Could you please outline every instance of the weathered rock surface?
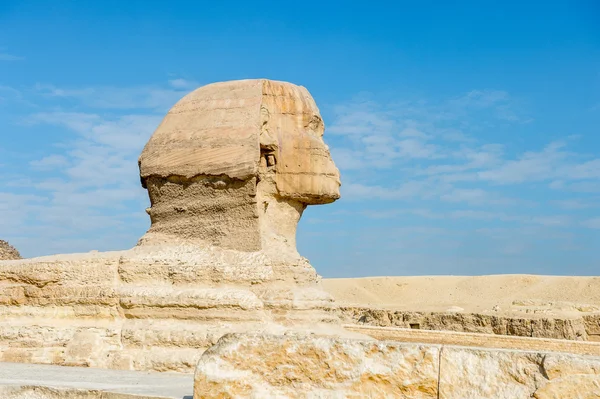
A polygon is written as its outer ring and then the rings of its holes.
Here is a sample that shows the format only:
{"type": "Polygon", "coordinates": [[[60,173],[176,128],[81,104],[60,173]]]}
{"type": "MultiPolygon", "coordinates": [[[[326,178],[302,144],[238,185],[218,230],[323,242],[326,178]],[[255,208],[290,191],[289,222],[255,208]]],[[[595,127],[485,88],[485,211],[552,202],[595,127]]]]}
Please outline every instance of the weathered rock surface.
{"type": "Polygon", "coordinates": [[[563,339],[582,341],[593,340],[598,333],[597,323],[600,319],[600,315],[577,316],[558,318],[560,317],[494,315],[473,313],[451,312],[421,312],[339,306],[331,310],[344,321],[348,323],[369,325],[381,327],[394,327],[444,331],[467,332],[528,337],[563,339]]]}
{"type": "Polygon", "coordinates": [[[339,198],[339,173],[323,140],[324,126],[315,102],[305,88],[288,83],[261,79],[218,83],[199,88],[179,101],[168,113],[147,144],[139,158],[140,178],[149,195],[151,227],[135,248],[125,251],[52,256],[0,263],[0,360],[125,369],[189,371],[194,368],[202,351],[227,332],[261,331],[279,334],[288,329],[313,330],[345,335],[336,316],[328,311],[334,301],[320,287],[320,278],[308,261],[297,253],[295,239],[297,223],[307,205],[329,203],[339,198]]]}
{"type": "Polygon", "coordinates": [[[17,249],[10,245],[7,241],[1,240],[0,241],[0,261],[3,260],[14,260],[21,259],[21,256],[17,249]]]}
{"type": "Polygon", "coordinates": [[[410,398],[437,398],[439,347],[431,346],[408,345],[397,343],[351,340],[334,340],[321,337],[245,335],[226,336],[204,353],[197,367],[194,384],[194,398],[240,397],[319,398],[369,397],[410,398]]]}
{"type": "Polygon", "coordinates": [[[600,357],[584,356],[550,352],[517,351],[391,342],[377,342],[308,336],[275,336],[242,334],[225,336],[202,356],[196,370],[193,398],[245,397],[310,398],[335,398],[350,397],[474,399],[502,398],[523,399],[534,397],[538,399],[561,398],[597,398],[600,373],[600,357]]]}
{"type": "Polygon", "coordinates": [[[600,342],[566,340],[562,339],[519,337],[504,335],[458,332],[448,331],[408,329],[393,327],[377,327],[362,325],[344,324],[346,330],[383,341],[392,341],[450,345],[455,345],[469,347],[491,348],[516,350],[561,352],[584,355],[600,356],[600,342]]]}

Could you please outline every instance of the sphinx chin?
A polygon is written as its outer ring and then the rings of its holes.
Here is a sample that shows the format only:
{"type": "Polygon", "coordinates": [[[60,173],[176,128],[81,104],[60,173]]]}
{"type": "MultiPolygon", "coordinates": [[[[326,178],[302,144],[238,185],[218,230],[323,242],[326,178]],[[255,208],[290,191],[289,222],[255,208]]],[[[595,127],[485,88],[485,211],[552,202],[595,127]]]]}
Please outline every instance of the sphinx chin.
{"type": "Polygon", "coordinates": [[[225,333],[259,331],[274,333],[291,330],[344,333],[332,311],[333,299],[320,288],[318,273],[296,250],[296,226],[306,206],[329,203],[339,198],[340,177],[323,140],[324,126],[315,102],[305,88],[288,83],[260,79],[217,83],[199,88],[181,99],[167,114],[146,145],[138,161],[142,185],[148,190],[151,206],[147,209],[152,225],[134,248],[126,251],[64,255],[0,262],[0,285],[5,295],[0,296],[0,360],[127,369],[191,371],[202,353],[225,333]]]}

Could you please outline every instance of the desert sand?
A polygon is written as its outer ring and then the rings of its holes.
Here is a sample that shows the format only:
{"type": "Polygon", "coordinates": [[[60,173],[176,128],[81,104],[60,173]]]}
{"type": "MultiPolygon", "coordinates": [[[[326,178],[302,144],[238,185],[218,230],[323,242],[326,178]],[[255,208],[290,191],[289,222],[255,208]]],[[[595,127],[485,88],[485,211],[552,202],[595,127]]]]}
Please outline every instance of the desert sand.
{"type": "Polygon", "coordinates": [[[459,311],[478,313],[496,313],[503,314],[517,312],[558,315],[600,311],[600,277],[541,276],[537,275],[489,275],[485,276],[425,276],[346,278],[323,279],[323,286],[335,299],[338,304],[410,311],[426,311],[430,312],[459,311]]]}

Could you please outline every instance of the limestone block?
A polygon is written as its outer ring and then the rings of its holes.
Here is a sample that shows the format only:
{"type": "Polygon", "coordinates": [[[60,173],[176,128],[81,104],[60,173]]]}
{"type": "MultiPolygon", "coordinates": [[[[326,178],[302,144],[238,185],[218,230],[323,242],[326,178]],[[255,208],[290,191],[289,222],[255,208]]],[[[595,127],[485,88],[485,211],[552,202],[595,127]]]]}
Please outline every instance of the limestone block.
{"type": "Polygon", "coordinates": [[[300,335],[275,336],[271,335],[243,335],[229,334],[220,339],[218,343],[203,354],[196,369],[194,388],[194,398],[250,397],[263,398],[358,398],[364,397],[425,399],[437,397],[438,362],[439,346],[408,345],[400,343],[368,341],[300,335]]]}
{"type": "Polygon", "coordinates": [[[441,354],[440,366],[441,370],[439,383],[440,399],[455,399],[462,398],[477,399],[500,398],[522,399],[530,398],[532,393],[545,384],[546,380],[541,371],[541,366],[544,358],[543,354],[531,352],[488,350],[454,347],[443,347],[441,354]]]}
{"type": "Polygon", "coordinates": [[[539,399],[586,398],[597,398],[600,369],[600,357],[582,356],[562,353],[484,349],[478,348],[443,347],[441,352],[440,367],[440,399],[468,398],[472,399],[499,398],[524,399],[534,397],[539,399]]]}
{"type": "Polygon", "coordinates": [[[239,397],[276,398],[409,398],[476,399],[502,398],[519,399],[535,398],[540,399],[583,399],[600,398],[600,357],[550,352],[472,348],[386,341],[369,341],[310,335],[229,334],[220,339],[218,343],[203,354],[196,369],[194,390],[196,398],[239,397]]]}
{"type": "Polygon", "coordinates": [[[593,374],[600,375],[600,357],[584,357],[563,353],[548,353],[544,358],[542,366],[546,375],[550,379],[554,379],[575,374],[593,374]]]}
{"type": "Polygon", "coordinates": [[[583,317],[586,327],[586,329],[590,335],[600,336],[600,314],[595,314],[591,315],[587,315],[583,317]]]}
{"type": "Polygon", "coordinates": [[[177,241],[176,245],[157,245],[149,247],[141,246],[135,248],[120,258],[118,270],[119,277],[122,282],[145,286],[152,285],[198,286],[200,284],[211,286],[218,284],[237,283],[255,284],[271,281],[274,274],[271,260],[262,252],[244,252],[207,247],[199,250],[199,246],[177,241]]]}
{"type": "Polygon", "coordinates": [[[600,375],[576,374],[552,380],[543,387],[536,391],[532,396],[536,399],[600,399],[600,375]]]}

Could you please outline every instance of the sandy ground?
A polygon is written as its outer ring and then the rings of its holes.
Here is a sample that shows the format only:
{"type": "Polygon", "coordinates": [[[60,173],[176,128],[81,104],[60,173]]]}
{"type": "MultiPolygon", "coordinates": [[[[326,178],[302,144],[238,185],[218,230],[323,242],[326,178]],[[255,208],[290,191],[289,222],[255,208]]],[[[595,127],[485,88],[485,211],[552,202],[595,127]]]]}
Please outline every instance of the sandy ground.
{"type": "Polygon", "coordinates": [[[600,277],[577,277],[522,275],[490,275],[488,276],[429,276],[323,279],[323,288],[332,294],[338,303],[399,310],[422,311],[432,311],[463,310],[467,312],[490,313],[500,313],[571,314],[594,312],[600,312],[600,277]]]}

